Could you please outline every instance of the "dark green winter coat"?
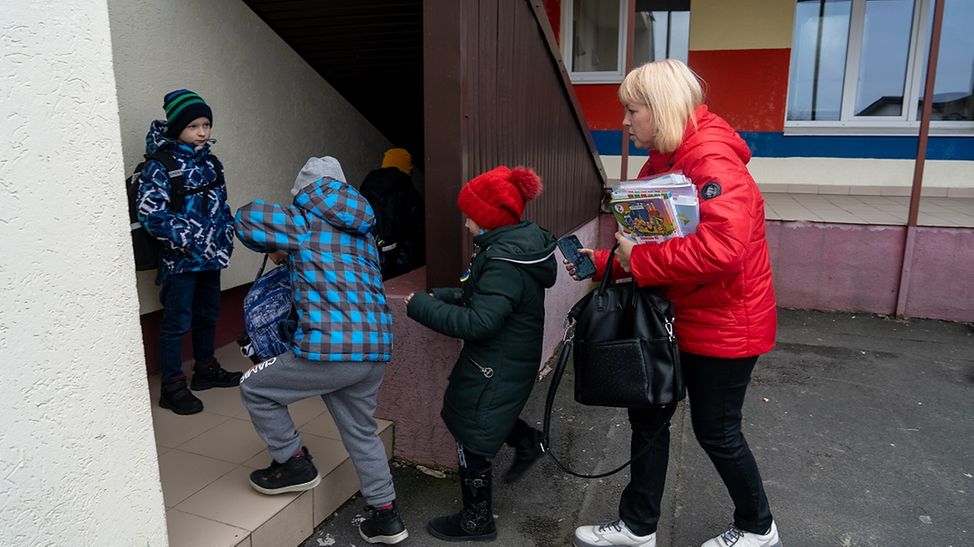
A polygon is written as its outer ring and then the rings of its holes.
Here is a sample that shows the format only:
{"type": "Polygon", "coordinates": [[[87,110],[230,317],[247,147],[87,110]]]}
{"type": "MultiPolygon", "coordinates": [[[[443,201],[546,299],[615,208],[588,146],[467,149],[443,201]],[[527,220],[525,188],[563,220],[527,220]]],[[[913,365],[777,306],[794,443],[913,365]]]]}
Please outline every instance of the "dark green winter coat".
{"type": "Polygon", "coordinates": [[[557,242],[550,233],[534,224],[523,221],[517,224],[497,228],[473,238],[479,250],[472,259],[469,274],[460,288],[434,289],[433,294],[417,293],[410,301],[407,310],[409,317],[442,334],[464,339],[463,349],[450,375],[441,415],[452,435],[471,452],[489,458],[493,457],[501,446],[530,395],[541,362],[545,311],[544,304],[545,289],[555,284],[558,265],[553,253],[557,242]]]}

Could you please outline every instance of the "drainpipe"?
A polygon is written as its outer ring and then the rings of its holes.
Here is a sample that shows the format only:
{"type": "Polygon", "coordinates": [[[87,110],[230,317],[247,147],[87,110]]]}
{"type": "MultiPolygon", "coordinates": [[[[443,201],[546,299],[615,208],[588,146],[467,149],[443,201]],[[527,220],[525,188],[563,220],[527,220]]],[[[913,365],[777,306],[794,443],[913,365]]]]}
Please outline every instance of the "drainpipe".
{"type": "Polygon", "coordinates": [[[938,59],[943,15],[945,0],[936,0],[928,58],[917,153],[906,230],[906,234],[896,308],[896,317],[905,317],[915,244],[919,206],[921,197],[922,181],[928,141],[936,72],[938,59]]]}
{"type": "MultiPolygon", "coordinates": [[[[636,0],[628,0],[627,11],[628,10],[625,49],[624,74],[628,74],[632,70],[634,42],[634,31],[636,4],[636,0]]],[[[620,174],[620,181],[628,180],[629,137],[627,132],[623,126],[622,143],[622,150],[620,174]]]]}

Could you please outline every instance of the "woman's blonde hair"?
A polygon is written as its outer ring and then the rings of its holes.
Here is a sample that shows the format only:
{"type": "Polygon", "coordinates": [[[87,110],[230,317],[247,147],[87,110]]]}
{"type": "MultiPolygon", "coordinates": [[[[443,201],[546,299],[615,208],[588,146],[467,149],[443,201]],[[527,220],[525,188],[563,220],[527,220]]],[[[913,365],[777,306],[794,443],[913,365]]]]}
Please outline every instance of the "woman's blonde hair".
{"type": "Polygon", "coordinates": [[[668,153],[677,149],[682,141],[687,122],[695,122],[693,115],[694,109],[703,103],[703,92],[699,77],[681,61],[673,59],[667,59],[644,64],[630,71],[619,88],[618,97],[625,104],[641,104],[649,107],[655,119],[656,131],[653,148],[659,152],[668,153]]]}

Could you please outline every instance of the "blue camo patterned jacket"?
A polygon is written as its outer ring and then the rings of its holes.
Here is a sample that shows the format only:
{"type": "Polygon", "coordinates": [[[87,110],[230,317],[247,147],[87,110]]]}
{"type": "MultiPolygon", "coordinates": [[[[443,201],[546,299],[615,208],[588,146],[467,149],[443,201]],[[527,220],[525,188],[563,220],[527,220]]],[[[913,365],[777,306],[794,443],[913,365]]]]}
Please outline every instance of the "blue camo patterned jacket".
{"type": "MultiPolygon", "coordinates": [[[[145,161],[141,175],[138,199],[139,220],[150,234],[163,241],[163,250],[161,254],[160,280],[175,273],[224,269],[229,266],[233,245],[233,225],[230,207],[227,203],[227,191],[225,183],[206,191],[187,195],[181,211],[173,211],[170,206],[171,185],[169,176],[164,166],[158,160],[145,161]]],[[[146,155],[159,151],[171,154],[184,172],[183,186],[188,190],[204,186],[216,180],[221,164],[210,155],[210,145],[206,144],[198,150],[165,136],[166,121],[156,120],[151,123],[146,139],[146,155]]]]}
{"type": "Polygon", "coordinates": [[[349,184],[323,177],[304,188],[295,196],[293,204],[287,207],[257,200],[238,209],[235,216],[236,235],[246,247],[261,253],[277,250],[288,252],[291,269],[292,292],[298,312],[298,328],[292,344],[295,355],[314,361],[388,362],[391,358],[393,343],[392,316],[385,297],[378,254],[371,231],[375,221],[373,210],[365,199],[349,184]]]}

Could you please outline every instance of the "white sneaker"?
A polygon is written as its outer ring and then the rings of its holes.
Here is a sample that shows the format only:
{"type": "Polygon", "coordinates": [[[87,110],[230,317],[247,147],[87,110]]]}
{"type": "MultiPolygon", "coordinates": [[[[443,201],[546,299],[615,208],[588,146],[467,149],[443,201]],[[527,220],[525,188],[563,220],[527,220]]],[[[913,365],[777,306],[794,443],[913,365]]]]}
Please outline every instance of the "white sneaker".
{"type": "Polygon", "coordinates": [[[606,523],[599,526],[583,526],[576,528],[573,543],[575,547],[656,547],[656,533],[644,536],[638,536],[628,529],[625,523],[621,520],[606,523]]]}
{"type": "Polygon", "coordinates": [[[744,531],[738,528],[732,524],[728,530],[702,544],[702,547],[781,547],[776,525],[773,521],[770,530],[766,533],[762,535],[744,531]]]}

